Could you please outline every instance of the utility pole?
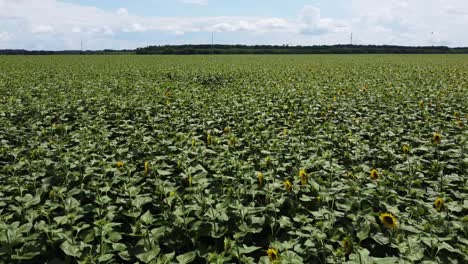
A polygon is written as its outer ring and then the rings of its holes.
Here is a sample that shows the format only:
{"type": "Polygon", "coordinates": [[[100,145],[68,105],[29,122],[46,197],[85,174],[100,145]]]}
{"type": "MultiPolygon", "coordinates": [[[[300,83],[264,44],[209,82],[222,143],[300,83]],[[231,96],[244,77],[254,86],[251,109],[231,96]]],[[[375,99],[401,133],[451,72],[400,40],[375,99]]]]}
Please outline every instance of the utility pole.
{"type": "Polygon", "coordinates": [[[212,54],[214,54],[214,32],[212,32],[211,41],[211,46],[212,54]]]}
{"type": "Polygon", "coordinates": [[[84,52],[83,51],[83,40],[81,40],[81,50],[80,48],[81,52],[80,53],[84,52]]]}
{"type": "Polygon", "coordinates": [[[353,34],[351,31],[350,38],[350,44],[353,45],[353,34]]]}

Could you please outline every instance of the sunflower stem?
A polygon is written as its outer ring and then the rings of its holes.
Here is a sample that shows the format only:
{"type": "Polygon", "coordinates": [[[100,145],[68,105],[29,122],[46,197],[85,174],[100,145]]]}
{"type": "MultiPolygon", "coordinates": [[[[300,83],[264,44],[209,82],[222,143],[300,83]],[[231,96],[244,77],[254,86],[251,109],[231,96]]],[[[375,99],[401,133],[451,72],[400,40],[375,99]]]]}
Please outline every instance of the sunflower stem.
{"type": "Polygon", "coordinates": [[[437,168],[439,175],[439,192],[442,193],[443,191],[443,169],[440,168],[440,161],[439,145],[437,145],[436,148],[436,160],[437,168]]]}

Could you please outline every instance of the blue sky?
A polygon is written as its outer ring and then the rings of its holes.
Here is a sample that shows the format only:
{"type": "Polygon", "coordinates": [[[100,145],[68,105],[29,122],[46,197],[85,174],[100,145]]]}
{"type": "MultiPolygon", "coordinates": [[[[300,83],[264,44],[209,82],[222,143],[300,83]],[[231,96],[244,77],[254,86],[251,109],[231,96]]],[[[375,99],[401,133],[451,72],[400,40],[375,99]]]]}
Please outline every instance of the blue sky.
{"type": "Polygon", "coordinates": [[[101,1],[85,0],[68,0],[67,2],[81,5],[96,6],[109,11],[124,7],[131,13],[146,16],[184,16],[188,17],[205,16],[272,16],[293,18],[300,9],[306,5],[313,5],[319,7],[323,11],[324,15],[330,15],[339,16],[344,14],[346,1],[342,0],[331,1],[319,0],[314,1],[294,0],[285,1],[279,0],[258,0],[254,1],[250,0],[238,0],[234,1],[224,0],[215,0],[207,1],[199,0],[187,1],[148,0],[141,0],[136,4],[126,0],[105,0],[101,1]]]}
{"type": "Polygon", "coordinates": [[[66,49],[79,49],[82,40],[86,49],[113,49],[134,48],[149,45],[203,43],[209,43],[213,31],[216,43],[231,44],[266,44],[313,45],[350,43],[349,36],[353,32],[355,44],[432,45],[468,46],[468,36],[465,29],[468,24],[468,0],[389,0],[385,1],[365,0],[315,0],[311,1],[299,0],[259,0],[255,1],[239,0],[235,1],[221,0],[142,0],[138,1],[118,0],[0,0],[0,48],[49,49],[55,50],[66,49]]]}

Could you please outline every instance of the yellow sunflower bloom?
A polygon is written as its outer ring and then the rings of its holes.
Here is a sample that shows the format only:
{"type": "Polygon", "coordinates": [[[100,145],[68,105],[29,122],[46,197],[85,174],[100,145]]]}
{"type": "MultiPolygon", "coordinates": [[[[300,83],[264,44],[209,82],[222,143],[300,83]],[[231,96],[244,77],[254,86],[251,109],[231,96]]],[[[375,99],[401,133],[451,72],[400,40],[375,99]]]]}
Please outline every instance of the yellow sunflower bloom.
{"type": "Polygon", "coordinates": [[[284,186],[287,192],[291,192],[292,188],[292,184],[289,180],[285,180],[284,182],[284,186]]]}
{"type": "Polygon", "coordinates": [[[439,133],[434,133],[433,135],[433,139],[434,143],[439,144],[440,144],[442,139],[442,135],[439,133]]]}
{"type": "Polygon", "coordinates": [[[419,108],[423,108],[424,106],[424,101],[422,100],[421,99],[418,103],[419,108]]]}
{"type": "Polygon", "coordinates": [[[56,194],[54,190],[50,190],[49,193],[49,197],[50,199],[54,199],[56,196],[56,194]]]}
{"type": "Polygon", "coordinates": [[[270,262],[274,262],[274,261],[278,260],[279,255],[278,254],[278,250],[274,248],[270,248],[267,250],[267,254],[269,258],[270,262]]]}
{"type": "Polygon", "coordinates": [[[124,167],[124,163],[120,161],[118,162],[116,162],[116,166],[117,168],[121,168],[124,167]]]}
{"type": "Polygon", "coordinates": [[[397,228],[397,221],[396,217],[389,213],[382,213],[379,218],[380,218],[381,223],[387,228],[393,230],[397,228]]]}
{"type": "Polygon", "coordinates": [[[404,144],[402,148],[403,152],[403,153],[408,154],[410,149],[408,145],[405,144],[405,146],[404,144]]]}
{"type": "Polygon", "coordinates": [[[372,169],[370,172],[370,177],[372,180],[376,180],[379,179],[380,176],[378,171],[376,169],[372,169]]]}
{"type": "Polygon", "coordinates": [[[149,162],[147,161],[145,161],[144,166],[144,174],[147,175],[148,175],[149,171],[149,162]]]}
{"type": "Polygon", "coordinates": [[[212,136],[208,131],[207,136],[207,145],[211,145],[212,143],[212,136]]]}
{"type": "Polygon", "coordinates": [[[350,254],[352,249],[352,244],[350,240],[348,239],[350,238],[346,238],[342,240],[342,246],[346,254],[350,254]]]}
{"type": "Polygon", "coordinates": [[[259,172],[257,176],[259,186],[261,187],[263,186],[264,178],[264,174],[261,172],[259,172]]]}
{"type": "Polygon", "coordinates": [[[439,211],[443,208],[444,204],[444,203],[443,199],[439,197],[439,198],[436,199],[434,203],[434,207],[435,207],[437,211],[439,211]]]}
{"type": "Polygon", "coordinates": [[[460,114],[457,110],[455,113],[454,111],[454,117],[458,119],[459,117],[460,119],[460,114]]]}
{"type": "Polygon", "coordinates": [[[299,175],[301,181],[301,185],[306,185],[307,183],[307,176],[306,171],[303,167],[301,170],[300,168],[299,175]]]}
{"type": "Polygon", "coordinates": [[[231,136],[229,140],[229,145],[231,146],[235,146],[237,142],[237,139],[233,136],[231,136]]]}

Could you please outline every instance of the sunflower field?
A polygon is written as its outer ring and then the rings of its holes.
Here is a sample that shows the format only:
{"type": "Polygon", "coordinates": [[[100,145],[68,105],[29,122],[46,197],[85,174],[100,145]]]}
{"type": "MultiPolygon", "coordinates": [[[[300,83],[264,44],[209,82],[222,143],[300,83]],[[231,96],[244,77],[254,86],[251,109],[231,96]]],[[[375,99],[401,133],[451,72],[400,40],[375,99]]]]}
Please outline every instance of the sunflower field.
{"type": "Polygon", "coordinates": [[[394,263],[468,263],[468,55],[282,55],[170,56],[97,56],[0,56],[0,263],[394,263]]]}

